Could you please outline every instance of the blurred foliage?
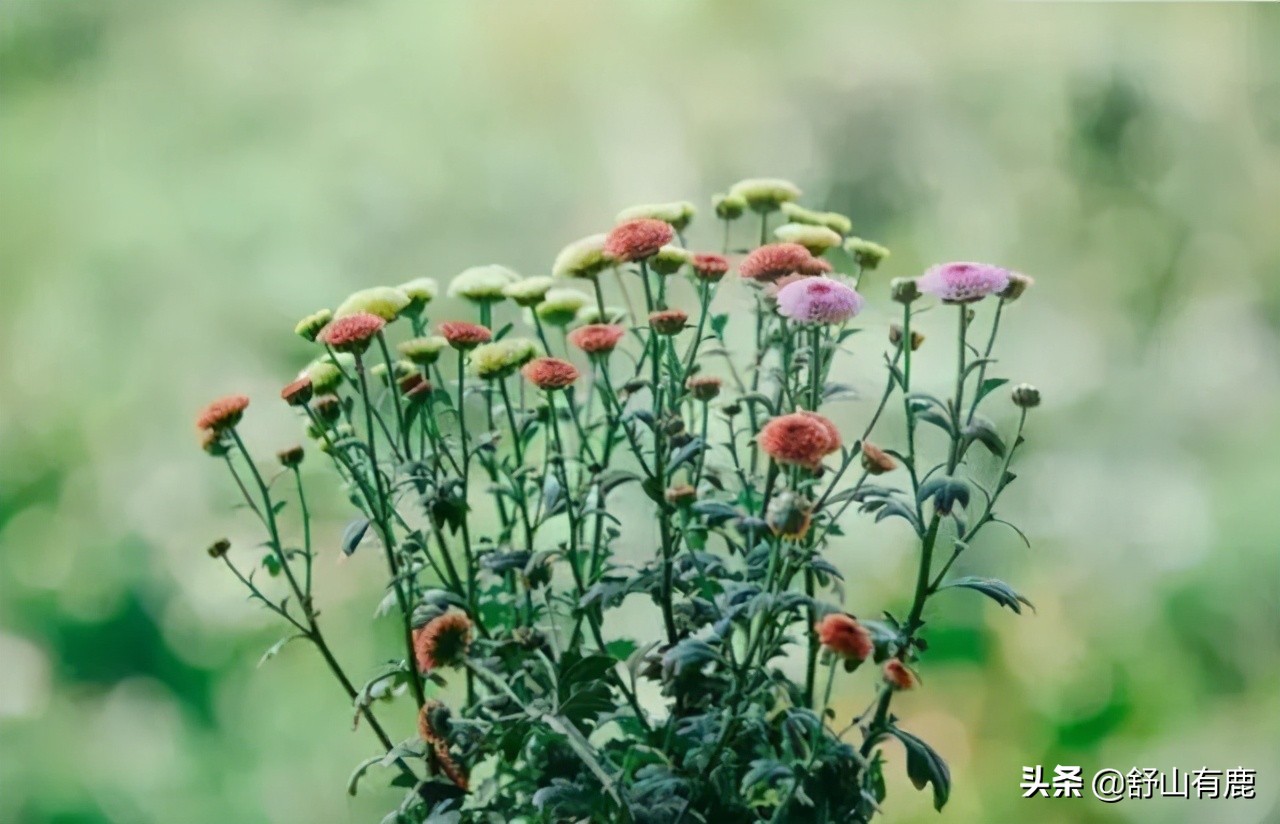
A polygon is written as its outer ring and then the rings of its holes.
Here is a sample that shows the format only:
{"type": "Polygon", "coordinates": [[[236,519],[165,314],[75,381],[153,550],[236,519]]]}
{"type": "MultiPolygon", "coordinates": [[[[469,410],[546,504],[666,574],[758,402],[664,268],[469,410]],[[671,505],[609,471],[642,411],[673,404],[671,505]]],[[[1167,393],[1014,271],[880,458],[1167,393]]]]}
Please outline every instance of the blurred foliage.
{"type": "MultiPolygon", "coordinates": [[[[993,537],[973,554],[1036,601],[1038,613],[1018,618],[974,598],[939,602],[925,688],[902,702],[902,716],[950,760],[955,778],[950,820],[1009,821],[1033,808],[1038,822],[1172,821],[1265,822],[1280,816],[1280,474],[1280,232],[1280,9],[1271,5],[1012,5],[849,8],[837,3],[452,4],[320,0],[107,3],[10,0],[0,7],[0,248],[4,251],[0,387],[0,821],[27,822],[367,821],[386,799],[342,795],[347,767],[368,753],[368,741],[346,729],[344,701],[315,660],[290,649],[256,670],[271,624],[203,556],[203,546],[229,528],[247,541],[252,525],[223,513],[232,496],[195,446],[189,416],[207,398],[235,389],[257,397],[247,429],[260,450],[297,439],[290,416],[267,402],[303,356],[288,331],[296,318],[361,286],[497,260],[530,274],[544,271],[561,243],[600,228],[620,207],[700,190],[707,196],[745,174],[781,174],[802,183],[809,203],[854,215],[858,231],[894,249],[870,297],[883,307],[886,280],[941,259],[988,259],[1035,275],[1037,290],[1008,319],[1004,371],[1039,383],[1046,396],[1010,506],[1029,527],[1035,550],[993,537]],[[1021,801],[1017,787],[1022,765],[1257,768],[1255,802],[1021,801]]],[[[358,603],[378,586],[376,568],[332,553],[319,574],[335,645],[358,666],[375,666],[388,639],[358,603]]],[[[855,610],[901,607],[912,561],[901,544],[863,546],[843,560],[855,610]]],[[[900,786],[894,821],[936,821],[927,797],[900,786]]],[[[693,241],[715,243],[714,226],[694,224],[693,241]]]]}

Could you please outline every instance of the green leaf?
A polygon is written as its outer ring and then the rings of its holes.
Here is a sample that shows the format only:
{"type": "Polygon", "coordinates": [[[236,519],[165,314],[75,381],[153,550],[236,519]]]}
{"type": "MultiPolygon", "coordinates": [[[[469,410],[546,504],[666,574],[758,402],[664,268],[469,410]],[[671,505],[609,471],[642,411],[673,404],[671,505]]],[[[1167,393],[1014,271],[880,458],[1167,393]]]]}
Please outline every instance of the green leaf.
{"type": "Polygon", "coordinates": [[[991,422],[975,418],[973,422],[966,427],[965,436],[971,440],[982,443],[996,457],[1004,457],[1006,453],[1006,447],[1003,440],[991,422]]]}
{"type": "Polygon", "coordinates": [[[887,730],[902,742],[906,750],[908,776],[916,789],[921,790],[928,784],[932,784],[935,810],[941,811],[948,800],[951,786],[950,772],[944,760],[927,744],[921,739],[894,726],[887,730]]]}
{"type": "Polygon", "coordinates": [[[687,462],[706,448],[703,440],[699,437],[695,437],[676,452],[667,471],[672,472],[687,462]]]}
{"type": "Polygon", "coordinates": [[[383,755],[379,754],[368,758],[360,762],[349,777],[347,785],[347,794],[354,797],[357,793],[358,784],[370,767],[379,764],[383,759],[383,755]]]}
{"type": "Polygon", "coordinates": [[[702,516],[705,523],[710,527],[716,527],[740,516],[740,511],[726,502],[713,500],[697,501],[691,506],[692,511],[702,516]]]}
{"type": "Polygon", "coordinates": [[[717,339],[723,340],[724,332],[729,320],[729,316],[726,312],[721,314],[713,314],[710,318],[710,325],[713,333],[717,339]]]}
{"type": "Polygon", "coordinates": [[[287,636],[280,639],[270,646],[264,653],[259,660],[257,666],[261,667],[264,663],[278,654],[285,645],[294,640],[307,638],[303,635],[299,633],[287,636]]]}
{"type": "Polygon", "coordinates": [[[1008,383],[1010,379],[992,377],[984,380],[979,389],[975,399],[979,402],[993,391],[1008,383]]]}
{"type": "Polygon", "coordinates": [[[1022,614],[1022,605],[1026,605],[1034,611],[1035,607],[1030,601],[1018,593],[1008,584],[998,579],[974,576],[968,576],[947,583],[939,589],[958,588],[965,588],[975,590],[991,598],[1002,606],[1009,608],[1017,614],[1022,614]]]}

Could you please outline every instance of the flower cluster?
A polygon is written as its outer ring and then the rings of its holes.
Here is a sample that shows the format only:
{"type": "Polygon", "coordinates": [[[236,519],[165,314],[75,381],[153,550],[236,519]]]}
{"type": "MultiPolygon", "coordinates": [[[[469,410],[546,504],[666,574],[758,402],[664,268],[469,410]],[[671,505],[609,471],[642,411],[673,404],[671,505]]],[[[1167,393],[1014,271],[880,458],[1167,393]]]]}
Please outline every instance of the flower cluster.
{"type": "Polygon", "coordinates": [[[995,265],[957,262],[881,279],[890,250],[857,236],[847,215],[802,205],[800,188],[784,179],[741,180],[711,201],[710,249],[701,245],[696,206],[680,200],[627,207],[526,276],[497,263],[465,269],[441,288],[429,277],[362,289],[300,320],[293,331],[315,349],[280,393],[280,414],[295,415],[307,441],[278,450],[267,475],[239,437],[250,398],[233,394],[211,402],[196,418],[201,449],[221,460],[264,535],[265,558],[218,539],[205,550],[295,637],[313,646],[379,749],[349,780],[350,792],[375,779],[405,791],[388,821],[847,821],[868,822],[885,808],[886,741],[908,744],[910,778],[942,808],[953,780],[943,758],[893,711],[903,692],[922,689],[928,661],[925,616],[935,599],[973,592],[1017,613],[1029,602],[1003,581],[954,574],[954,564],[996,519],[1038,390],[993,374],[1000,317],[1034,285],[1031,278],[995,265]],[[368,594],[387,628],[384,666],[362,673],[328,634],[311,567],[331,547],[354,566],[381,569],[386,587],[368,594]],[[840,576],[877,548],[872,526],[890,519],[914,536],[919,567],[892,592],[863,593],[857,619],[848,611],[840,576]],[[959,351],[942,351],[951,396],[934,396],[917,365],[933,351],[917,325],[952,317],[959,351]],[[356,509],[346,529],[331,535],[306,505],[318,463],[356,509]],[[883,386],[849,385],[855,356],[884,367],[883,386]],[[866,712],[841,719],[832,698],[835,687],[865,699],[866,712]],[[882,329],[878,353],[854,334],[864,324],[882,329]]]}

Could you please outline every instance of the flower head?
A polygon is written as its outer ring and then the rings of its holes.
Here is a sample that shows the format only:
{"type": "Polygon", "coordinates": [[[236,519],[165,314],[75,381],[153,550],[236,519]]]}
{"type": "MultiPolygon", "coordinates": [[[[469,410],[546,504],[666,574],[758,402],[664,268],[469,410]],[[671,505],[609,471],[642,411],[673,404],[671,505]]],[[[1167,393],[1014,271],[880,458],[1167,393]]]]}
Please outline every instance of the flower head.
{"type": "Polygon", "coordinates": [[[741,197],[752,210],[761,213],[776,211],[783,203],[795,201],[802,193],[796,185],[784,179],[772,178],[757,178],[739,181],[730,188],[729,194],[741,197]]]}
{"type": "Polygon", "coordinates": [[[277,453],[277,457],[281,465],[286,468],[295,468],[302,463],[305,454],[302,446],[297,445],[281,450],[277,453]]]}
{"type": "Polygon", "coordinates": [[[640,218],[646,218],[660,220],[669,224],[678,232],[687,227],[696,213],[696,208],[692,203],[685,201],[678,202],[636,205],[623,210],[616,217],[616,221],[620,223],[640,218]]]}
{"type": "Polygon", "coordinates": [[[747,255],[739,265],[739,274],[746,279],[766,283],[771,282],[794,272],[803,271],[812,265],[813,255],[803,246],[793,243],[775,243],[759,247],[747,255]]]}
{"type": "Polygon", "coordinates": [[[463,611],[449,610],[429,621],[414,633],[414,651],[419,672],[429,672],[441,667],[448,667],[460,665],[469,652],[472,636],[473,625],[471,620],[463,611]]]}
{"type": "Polygon", "coordinates": [[[663,221],[650,218],[638,218],[618,224],[607,236],[604,245],[604,253],[619,261],[630,262],[644,260],[654,255],[674,238],[675,233],[671,225],[663,221]]]}
{"type": "Polygon", "coordinates": [[[823,647],[847,660],[862,661],[870,657],[875,648],[870,632],[851,615],[840,613],[833,613],[825,616],[814,626],[823,647]]]}
{"type": "Polygon", "coordinates": [[[343,406],[341,398],[333,394],[323,394],[315,397],[312,403],[312,410],[319,420],[331,423],[338,421],[341,417],[343,406]]]}
{"type": "Polygon", "coordinates": [[[354,367],[354,360],[351,355],[344,353],[337,353],[337,358],[332,358],[327,355],[314,359],[298,376],[310,378],[312,384],[313,396],[333,391],[340,386],[343,379],[343,370],[349,365],[354,367]]]}
{"type": "Polygon", "coordinates": [[[686,388],[693,396],[697,400],[704,402],[710,401],[719,395],[722,385],[722,380],[718,377],[707,375],[696,375],[687,379],[686,388]]]}
{"type": "Polygon", "coordinates": [[[675,245],[668,244],[661,247],[658,251],[649,261],[649,267],[655,273],[661,275],[668,275],[675,274],[684,266],[693,263],[693,255],[687,250],[675,245]]]}
{"type": "Polygon", "coordinates": [[[529,362],[521,370],[525,378],[539,388],[548,391],[564,389],[576,381],[580,373],[571,363],[557,358],[547,357],[540,357],[529,362]]]}
{"type": "Polygon", "coordinates": [[[1040,405],[1041,401],[1041,395],[1038,389],[1032,385],[1024,383],[1015,387],[1012,393],[1012,399],[1015,405],[1021,408],[1026,409],[1034,408],[1040,405]]]}
{"type": "Polygon", "coordinates": [[[427,366],[437,361],[441,353],[450,343],[442,336],[435,335],[415,338],[401,342],[397,347],[398,352],[413,363],[422,366],[427,366]]]}
{"type": "Polygon", "coordinates": [[[236,394],[222,397],[208,404],[197,417],[196,424],[198,429],[221,433],[235,427],[242,419],[244,410],[248,407],[250,400],[247,396],[236,394]]]}
{"type": "Polygon", "coordinates": [[[359,313],[337,318],[325,327],[320,336],[322,342],[340,352],[350,352],[357,355],[363,353],[368,347],[375,336],[382,330],[386,323],[382,317],[368,313],[359,313]]]}
{"type": "Polygon", "coordinates": [[[548,276],[536,276],[523,279],[510,284],[503,289],[503,294],[518,305],[524,307],[531,307],[539,303],[554,284],[554,279],[548,276]]]}
{"type": "Polygon", "coordinates": [[[322,309],[301,319],[295,326],[295,333],[306,340],[314,342],[318,334],[332,319],[333,313],[327,309],[322,309]]]}
{"type": "Polygon", "coordinates": [[[447,321],[439,324],[438,329],[450,346],[457,350],[469,350],[480,344],[488,342],[492,339],[492,332],[486,327],[463,321],[447,321]]]}
{"type": "Polygon", "coordinates": [[[523,338],[506,338],[479,346],[471,353],[471,366],[478,377],[488,380],[504,378],[511,374],[518,368],[536,357],[539,351],[538,347],[533,341],[523,338]]]}
{"type": "Polygon", "coordinates": [[[838,450],[841,445],[841,439],[838,431],[828,418],[813,412],[802,411],[775,417],[764,425],[758,437],[761,449],[779,464],[801,466],[816,471],[825,456],[838,450]]]}
{"type": "Polygon", "coordinates": [[[1009,285],[1010,271],[989,264],[965,262],[954,262],[934,266],[915,281],[920,292],[933,295],[945,303],[960,304],[978,301],[989,295],[1001,292],[1009,285]]]}
{"type": "Polygon", "coordinates": [[[448,288],[448,295],[452,297],[461,297],[476,303],[487,303],[501,301],[504,297],[503,290],[509,285],[519,280],[520,276],[509,268],[495,264],[490,264],[468,268],[454,277],[450,282],[448,288]]]}
{"type": "Polygon", "coordinates": [[[574,321],[579,311],[591,302],[591,297],[585,293],[576,289],[566,288],[549,289],[545,294],[542,301],[535,306],[533,310],[540,320],[554,326],[565,326],[574,321]]]}
{"type": "Polygon", "coordinates": [[[394,321],[406,307],[410,305],[410,298],[400,289],[382,286],[360,290],[347,297],[334,313],[334,318],[342,318],[359,314],[369,314],[377,316],[386,322],[394,321]]]}
{"type": "Polygon", "coordinates": [[[603,315],[594,301],[579,310],[575,317],[575,323],[586,325],[599,324],[620,324],[627,320],[628,315],[625,309],[617,306],[604,306],[603,315]]]}
{"type": "Polygon", "coordinates": [[[883,665],[883,679],[895,690],[903,691],[912,689],[918,685],[918,679],[915,673],[900,660],[896,658],[891,658],[883,665]]]}
{"type": "Polygon", "coordinates": [[[589,324],[573,330],[568,336],[568,341],[588,355],[604,355],[613,351],[624,336],[626,331],[622,326],[610,324],[589,324]]]}
{"type": "Polygon", "coordinates": [[[864,468],[869,475],[880,475],[892,471],[897,468],[897,462],[889,455],[880,448],[868,441],[864,441],[861,448],[862,455],[861,460],[864,468]]]}
{"type": "Polygon", "coordinates": [[[281,391],[281,397],[289,406],[301,406],[306,404],[313,395],[313,385],[310,377],[303,375],[283,387],[281,391]]]}
{"type": "Polygon", "coordinates": [[[1009,283],[1004,290],[999,293],[999,297],[1007,302],[1011,302],[1016,300],[1024,294],[1027,289],[1034,285],[1035,281],[1029,276],[1014,272],[1009,272],[1009,283]]]}
{"type": "Polygon", "coordinates": [[[912,278],[894,278],[890,283],[891,299],[904,305],[909,305],[922,296],[917,280],[912,278]]]}
{"type": "Polygon", "coordinates": [[[840,245],[842,240],[840,234],[825,226],[797,223],[788,223],[776,228],[774,234],[781,242],[796,243],[804,247],[812,254],[817,255],[840,245]]]}
{"type": "Polygon", "coordinates": [[[848,235],[852,228],[852,221],[847,216],[834,212],[824,212],[808,209],[792,202],[781,203],[781,210],[784,216],[793,224],[801,224],[825,227],[841,235],[848,235]]]}
{"type": "Polygon", "coordinates": [[[403,377],[398,382],[398,386],[402,395],[411,400],[416,401],[424,400],[431,394],[433,387],[429,380],[419,373],[414,373],[403,377]]]}
{"type": "Polygon", "coordinates": [[[220,538],[212,543],[207,549],[207,552],[210,557],[216,559],[224,557],[231,547],[230,541],[226,538],[220,538]]]}
{"type": "Polygon", "coordinates": [[[860,267],[871,270],[876,269],[881,262],[890,256],[890,250],[877,243],[857,237],[850,237],[844,243],[844,250],[853,257],[860,267]]]}
{"type": "Polygon", "coordinates": [[[700,280],[711,282],[716,282],[723,278],[729,268],[729,261],[722,255],[710,253],[698,253],[693,255],[692,266],[695,276],[700,280]]]}
{"type": "Polygon", "coordinates": [[[864,300],[853,288],[842,282],[828,277],[808,277],[788,284],[777,291],[776,299],[779,314],[797,322],[833,324],[844,323],[858,314],[864,306],[864,300]]]}
{"type": "Polygon", "coordinates": [[[552,274],[556,277],[568,277],[593,279],[601,272],[613,266],[615,262],[605,251],[606,234],[600,233],[577,240],[564,247],[557,256],[552,266],[552,274]]]}
{"type": "Polygon", "coordinates": [[[653,312],[649,316],[649,325],[657,334],[669,336],[675,335],[682,331],[686,326],[688,319],[687,313],[677,309],[668,309],[653,312]]]}
{"type": "Polygon", "coordinates": [[[713,196],[712,201],[713,208],[718,218],[727,221],[735,220],[741,216],[747,207],[747,201],[741,194],[721,193],[713,196]]]}
{"type": "Polygon", "coordinates": [[[666,489],[664,496],[667,502],[679,506],[689,505],[697,499],[697,489],[688,483],[675,485],[666,489]]]}
{"type": "Polygon", "coordinates": [[[437,282],[431,277],[419,277],[406,282],[396,287],[408,297],[410,302],[404,311],[409,314],[417,315],[437,296],[439,289],[437,282]]]}

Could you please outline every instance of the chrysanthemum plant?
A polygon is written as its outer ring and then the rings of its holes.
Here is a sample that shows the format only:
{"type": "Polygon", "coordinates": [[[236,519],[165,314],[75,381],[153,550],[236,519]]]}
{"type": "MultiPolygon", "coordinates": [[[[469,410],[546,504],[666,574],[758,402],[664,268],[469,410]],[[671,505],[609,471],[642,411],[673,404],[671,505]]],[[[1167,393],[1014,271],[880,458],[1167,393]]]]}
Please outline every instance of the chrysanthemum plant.
{"type": "Polygon", "coordinates": [[[916,672],[927,661],[926,614],[935,596],[971,590],[1019,613],[1028,602],[1005,582],[955,572],[992,524],[1007,524],[997,509],[1037,391],[1026,384],[1006,392],[993,357],[1002,312],[1032,283],[1028,277],[986,264],[953,263],[885,283],[867,278],[889,255],[885,248],[852,235],[849,217],[797,206],[798,190],[786,181],[753,179],[714,199],[718,253],[694,253],[686,240],[695,207],[679,202],[629,208],[610,231],[568,245],[545,276],[523,278],[504,266],[475,267],[455,277],[447,291],[473,308],[468,317],[430,318],[436,285],[428,279],[356,292],[339,306],[304,318],[295,331],[317,347],[317,357],[280,394],[299,416],[327,474],[301,474],[302,447],[283,450],[275,471],[252,458],[238,430],[249,399],[234,395],[211,404],[199,418],[203,447],[224,462],[244,503],[266,531],[266,555],[219,540],[209,550],[289,632],[266,657],[294,638],[314,646],[350,700],[359,724],[378,745],[349,778],[348,791],[373,780],[404,789],[385,822],[617,821],[621,822],[868,821],[882,809],[893,742],[905,750],[906,775],[942,809],[952,788],[946,762],[893,713],[895,696],[921,684],[916,672]],[[381,667],[343,662],[326,637],[313,584],[313,565],[338,555],[385,569],[386,592],[370,596],[388,630],[381,667]],[[841,571],[876,544],[864,531],[891,518],[914,532],[916,575],[854,616],[843,595],[841,571]],[[341,535],[312,521],[305,486],[327,478],[345,488],[356,515],[341,535]],[[895,320],[886,338],[854,337],[865,302],[860,290],[881,296],[895,320]],[[840,377],[852,356],[883,358],[885,384],[855,393],[840,377]],[[927,355],[955,363],[951,384],[939,394],[916,384],[914,364],[927,355]],[[846,694],[864,694],[867,708],[841,718],[829,706],[836,684],[846,694]],[[924,316],[955,340],[922,346],[924,316]],[[731,330],[734,305],[747,329],[731,330]],[[733,248],[744,234],[760,243],[733,248]]]}

